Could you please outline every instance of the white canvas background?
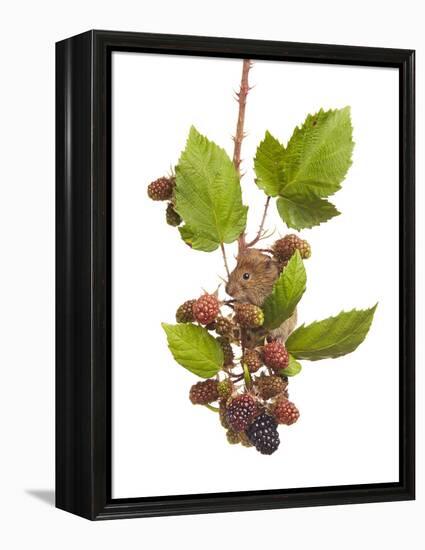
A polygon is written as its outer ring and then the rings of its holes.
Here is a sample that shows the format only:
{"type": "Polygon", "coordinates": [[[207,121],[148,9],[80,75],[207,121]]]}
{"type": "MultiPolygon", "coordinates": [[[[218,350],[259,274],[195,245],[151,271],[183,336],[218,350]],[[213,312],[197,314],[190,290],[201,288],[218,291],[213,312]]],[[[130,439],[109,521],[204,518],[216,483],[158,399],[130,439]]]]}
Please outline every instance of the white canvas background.
{"type": "MultiPolygon", "coordinates": [[[[321,226],[302,232],[312,245],[312,258],[306,262],[308,289],[299,307],[299,322],[311,322],[354,307],[363,308],[380,301],[369,336],[356,352],[343,358],[303,364],[302,374],[290,380],[290,396],[302,413],[297,425],[280,428],[281,446],[272,457],[265,457],[251,449],[228,445],[216,414],[191,404],[187,392],[197,378],[174,362],[159,322],[173,322],[175,309],[182,301],[215,289],[224,270],[219,252],[208,254],[190,250],[164,221],[165,203],[152,203],[146,196],[146,184],[167,172],[177,162],[191,124],[232,153],[231,136],[236,125],[237,105],[232,96],[239,84],[241,61],[234,60],[114,53],[113,62],[113,497],[123,497],[397,481],[398,477],[398,222],[398,75],[397,70],[256,61],[250,77],[253,87],[248,99],[245,127],[248,135],[243,145],[243,191],[245,204],[250,205],[248,232],[253,236],[260,220],[264,196],[253,183],[252,159],[266,129],[285,143],[308,112],[351,105],[355,145],[353,163],[342,189],[332,200],[343,214],[321,226]]],[[[285,235],[286,229],[273,207],[266,225],[285,235]]],[[[229,247],[229,258],[235,250],[229,247]]]]}

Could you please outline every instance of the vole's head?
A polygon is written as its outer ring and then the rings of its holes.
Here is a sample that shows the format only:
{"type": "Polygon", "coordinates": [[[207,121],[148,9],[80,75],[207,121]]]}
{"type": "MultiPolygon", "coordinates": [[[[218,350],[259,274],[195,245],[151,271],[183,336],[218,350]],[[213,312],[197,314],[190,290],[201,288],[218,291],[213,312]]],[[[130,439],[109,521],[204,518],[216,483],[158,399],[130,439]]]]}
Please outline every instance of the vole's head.
{"type": "Polygon", "coordinates": [[[237,261],[237,265],[230,275],[226,290],[228,294],[240,302],[250,303],[261,306],[267,296],[271,293],[273,286],[279,275],[279,268],[275,260],[256,249],[248,249],[239,254],[237,261]]]}

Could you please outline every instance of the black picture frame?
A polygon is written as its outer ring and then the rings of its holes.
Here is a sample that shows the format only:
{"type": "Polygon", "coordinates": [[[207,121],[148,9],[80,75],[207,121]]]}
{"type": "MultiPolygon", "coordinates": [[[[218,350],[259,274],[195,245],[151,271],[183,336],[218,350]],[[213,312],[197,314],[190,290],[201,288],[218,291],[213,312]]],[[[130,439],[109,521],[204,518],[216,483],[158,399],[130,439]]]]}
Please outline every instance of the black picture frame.
{"type": "Polygon", "coordinates": [[[103,31],[93,30],[56,43],[56,388],[56,507],[92,520],[311,506],[415,499],[415,438],[414,337],[415,331],[414,148],[415,144],[414,51],[410,50],[203,37],[103,31]],[[110,253],[111,239],[111,53],[119,51],[230,58],[242,58],[380,67],[393,67],[399,69],[399,106],[400,276],[399,437],[399,482],[325,487],[120,499],[111,499],[111,257],[110,253]]]}

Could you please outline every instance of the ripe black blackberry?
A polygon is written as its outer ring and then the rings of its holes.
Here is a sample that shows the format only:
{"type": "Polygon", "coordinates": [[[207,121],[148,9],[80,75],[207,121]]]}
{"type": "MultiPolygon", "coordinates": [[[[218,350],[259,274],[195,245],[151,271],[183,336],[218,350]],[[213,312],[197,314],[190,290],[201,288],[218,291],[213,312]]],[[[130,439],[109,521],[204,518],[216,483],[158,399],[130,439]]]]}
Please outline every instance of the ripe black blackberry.
{"type": "Polygon", "coordinates": [[[250,441],[261,454],[270,455],[276,451],[279,446],[280,442],[277,426],[275,419],[266,413],[263,413],[255,419],[246,431],[246,433],[250,441]]]}

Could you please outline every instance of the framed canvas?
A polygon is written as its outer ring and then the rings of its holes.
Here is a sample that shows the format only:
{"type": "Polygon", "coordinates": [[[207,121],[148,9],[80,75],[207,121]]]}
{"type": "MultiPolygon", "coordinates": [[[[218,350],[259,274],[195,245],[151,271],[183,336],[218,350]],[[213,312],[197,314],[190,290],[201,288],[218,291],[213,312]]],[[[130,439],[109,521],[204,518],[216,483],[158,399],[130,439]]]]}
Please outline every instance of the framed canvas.
{"type": "Polygon", "coordinates": [[[56,260],[57,264],[56,387],[56,507],[92,520],[403,500],[414,499],[414,51],[407,50],[104,31],[89,31],[56,44],[56,260]]]}

